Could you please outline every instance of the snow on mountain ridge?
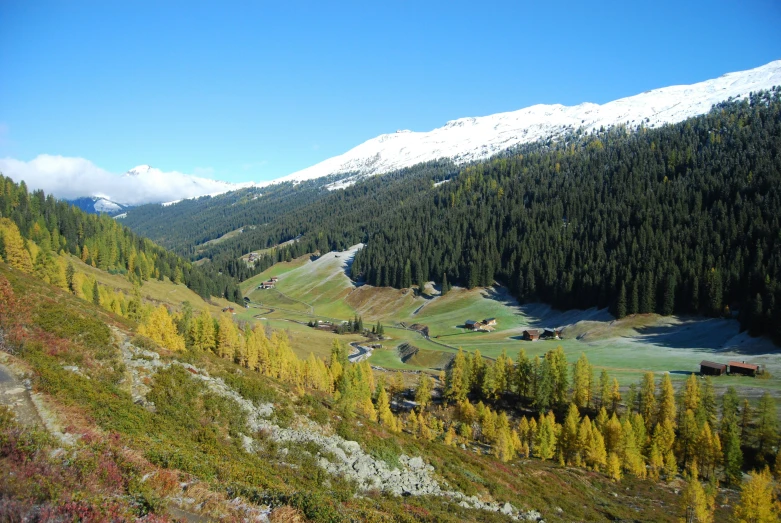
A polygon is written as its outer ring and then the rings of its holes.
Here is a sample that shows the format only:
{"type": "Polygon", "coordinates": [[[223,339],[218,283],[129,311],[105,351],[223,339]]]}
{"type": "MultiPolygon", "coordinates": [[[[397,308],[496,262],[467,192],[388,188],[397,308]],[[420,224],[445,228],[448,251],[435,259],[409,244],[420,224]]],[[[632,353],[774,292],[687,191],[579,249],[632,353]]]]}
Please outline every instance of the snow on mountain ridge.
{"type": "MultiPolygon", "coordinates": [[[[178,196],[177,200],[201,197],[205,195],[214,196],[228,192],[256,186],[255,182],[232,183],[181,173],[177,171],[165,172],[148,165],[140,165],[128,170],[121,178],[134,178],[142,189],[145,186],[154,187],[156,193],[172,194],[178,196]]],[[[155,197],[150,194],[148,202],[159,203],[159,196],[155,202],[155,197]]]]}
{"type": "Polygon", "coordinates": [[[104,198],[99,198],[95,200],[94,207],[95,211],[99,212],[112,213],[123,209],[124,207],[116,203],[111,201],[104,198]]]}
{"type": "MultiPolygon", "coordinates": [[[[305,169],[261,185],[292,181],[297,182],[337,174],[357,173],[358,177],[379,174],[442,158],[448,158],[459,164],[484,159],[516,145],[555,137],[580,128],[587,132],[620,124],[636,127],[642,123],[650,128],[677,122],[708,112],[713,105],[728,99],[744,97],[749,93],[781,85],[781,59],[754,69],[726,74],[718,78],[690,85],[680,85],[650,90],[637,95],[616,100],[602,105],[586,102],[573,106],[536,104],[520,110],[478,117],[466,117],[448,121],[444,126],[427,132],[403,131],[380,135],[361,144],[341,155],[330,158],[305,169]]],[[[344,182],[332,187],[343,187],[344,182]]]]}

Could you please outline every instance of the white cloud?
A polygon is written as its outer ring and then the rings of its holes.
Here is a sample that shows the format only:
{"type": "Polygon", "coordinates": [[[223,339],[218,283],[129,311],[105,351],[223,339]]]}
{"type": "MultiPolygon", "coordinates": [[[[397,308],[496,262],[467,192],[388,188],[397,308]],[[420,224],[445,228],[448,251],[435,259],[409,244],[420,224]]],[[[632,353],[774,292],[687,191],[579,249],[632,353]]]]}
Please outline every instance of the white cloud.
{"type": "MultiPolygon", "coordinates": [[[[209,194],[214,195],[237,189],[254,185],[253,183],[233,184],[178,172],[164,172],[148,166],[139,166],[122,175],[109,172],[83,158],[58,156],[43,154],[28,162],[10,158],[0,159],[0,172],[18,182],[24,180],[30,190],[41,189],[60,198],[71,199],[84,196],[101,196],[119,203],[134,205],[146,203],[157,203],[196,197],[209,194]]],[[[206,173],[206,169],[199,169],[199,173],[206,173]]]]}

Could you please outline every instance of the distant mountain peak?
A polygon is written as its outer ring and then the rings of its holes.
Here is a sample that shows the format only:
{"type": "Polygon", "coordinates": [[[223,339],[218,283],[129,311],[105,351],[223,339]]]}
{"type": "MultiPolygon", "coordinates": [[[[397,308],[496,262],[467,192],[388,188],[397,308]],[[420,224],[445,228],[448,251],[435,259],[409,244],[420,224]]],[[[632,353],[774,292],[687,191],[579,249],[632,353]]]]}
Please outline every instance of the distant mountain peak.
{"type": "MultiPolygon", "coordinates": [[[[655,127],[684,120],[708,112],[713,105],[731,98],[742,98],[750,93],[781,85],[781,59],[751,70],[729,73],[718,78],[690,85],[679,85],[656,89],[600,105],[588,102],[572,106],[538,104],[514,111],[478,117],[466,117],[448,121],[444,126],[425,132],[402,130],[372,138],[341,155],[330,158],[310,167],[262,185],[284,182],[298,182],[333,175],[352,174],[352,182],[363,177],[389,172],[425,162],[441,159],[449,159],[458,164],[485,159],[517,145],[561,136],[580,129],[586,132],[623,124],[631,128],[640,126],[655,127]]],[[[330,188],[344,187],[351,182],[342,182],[330,188]]]]}
{"type": "Polygon", "coordinates": [[[127,176],[139,176],[144,175],[148,173],[152,170],[151,166],[144,164],[145,165],[140,165],[133,168],[129,170],[124,174],[127,176]]]}

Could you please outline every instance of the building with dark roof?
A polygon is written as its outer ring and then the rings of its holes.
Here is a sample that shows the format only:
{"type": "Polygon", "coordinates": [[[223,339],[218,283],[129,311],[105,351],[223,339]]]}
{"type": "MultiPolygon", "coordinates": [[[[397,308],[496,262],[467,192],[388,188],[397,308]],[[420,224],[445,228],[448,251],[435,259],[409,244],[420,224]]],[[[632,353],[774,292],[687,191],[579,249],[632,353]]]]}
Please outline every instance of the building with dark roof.
{"type": "Polygon", "coordinates": [[[523,331],[523,339],[529,341],[534,341],[539,339],[540,335],[540,331],[537,329],[529,329],[523,331]]]}
{"type": "Polygon", "coordinates": [[[700,374],[705,375],[721,376],[727,372],[727,365],[714,362],[706,360],[702,360],[700,364],[700,374]]]}

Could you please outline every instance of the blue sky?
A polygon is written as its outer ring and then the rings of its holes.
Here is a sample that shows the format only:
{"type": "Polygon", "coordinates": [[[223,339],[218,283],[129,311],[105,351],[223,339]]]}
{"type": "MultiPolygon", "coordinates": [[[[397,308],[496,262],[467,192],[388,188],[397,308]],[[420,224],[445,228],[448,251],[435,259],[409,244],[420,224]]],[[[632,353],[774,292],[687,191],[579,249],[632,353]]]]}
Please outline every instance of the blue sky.
{"type": "Polygon", "coordinates": [[[84,158],[115,174],[140,164],[231,181],[264,180],[280,177],[340,153],[376,135],[398,129],[429,130],[455,118],[513,110],[537,103],[605,102],[658,87],[699,81],[781,59],[781,4],[776,0],[685,2],[317,2],[45,2],[1,0],[0,9],[0,156],[29,161],[41,153],[84,158]]]}

